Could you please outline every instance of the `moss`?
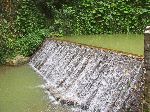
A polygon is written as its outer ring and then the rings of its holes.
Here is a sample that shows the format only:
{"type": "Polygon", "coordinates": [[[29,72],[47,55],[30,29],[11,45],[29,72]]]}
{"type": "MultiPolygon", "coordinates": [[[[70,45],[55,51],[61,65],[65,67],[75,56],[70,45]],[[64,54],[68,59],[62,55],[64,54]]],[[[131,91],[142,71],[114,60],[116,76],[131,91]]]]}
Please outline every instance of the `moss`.
{"type": "Polygon", "coordinates": [[[6,64],[6,65],[15,66],[24,64],[28,62],[29,58],[30,57],[25,57],[21,55],[17,55],[15,58],[11,59],[7,59],[6,64]]]}

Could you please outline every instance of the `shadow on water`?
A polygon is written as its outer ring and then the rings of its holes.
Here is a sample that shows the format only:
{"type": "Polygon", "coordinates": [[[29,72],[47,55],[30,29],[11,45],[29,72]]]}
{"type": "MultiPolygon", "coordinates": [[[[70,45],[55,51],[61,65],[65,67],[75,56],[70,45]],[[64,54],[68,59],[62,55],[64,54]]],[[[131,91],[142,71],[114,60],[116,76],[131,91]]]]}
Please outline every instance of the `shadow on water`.
{"type": "Polygon", "coordinates": [[[0,112],[68,112],[67,110],[62,107],[53,105],[48,102],[48,99],[44,92],[39,86],[39,85],[43,84],[43,82],[41,78],[37,76],[35,72],[27,65],[23,65],[25,66],[14,67],[2,66],[0,68],[0,112]]]}

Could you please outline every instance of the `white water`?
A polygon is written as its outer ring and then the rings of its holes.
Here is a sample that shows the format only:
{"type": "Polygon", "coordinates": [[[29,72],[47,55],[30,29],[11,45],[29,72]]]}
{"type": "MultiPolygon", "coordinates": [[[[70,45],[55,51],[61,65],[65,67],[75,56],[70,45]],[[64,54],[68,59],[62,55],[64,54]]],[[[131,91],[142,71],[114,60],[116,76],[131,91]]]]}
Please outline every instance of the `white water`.
{"type": "Polygon", "coordinates": [[[141,80],[143,75],[142,63],[144,62],[135,58],[126,56],[108,51],[101,50],[80,46],[73,44],[65,42],[61,42],[53,40],[47,40],[44,44],[42,48],[36,53],[30,61],[30,65],[40,74],[47,83],[45,87],[48,90],[50,97],[52,96],[58,100],[61,104],[69,105],[73,108],[72,110],[76,112],[120,112],[129,110],[128,108],[133,111],[139,111],[140,107],[140,97],[141,91],[140,87],[142,83],[141,84],[141,80]]]}

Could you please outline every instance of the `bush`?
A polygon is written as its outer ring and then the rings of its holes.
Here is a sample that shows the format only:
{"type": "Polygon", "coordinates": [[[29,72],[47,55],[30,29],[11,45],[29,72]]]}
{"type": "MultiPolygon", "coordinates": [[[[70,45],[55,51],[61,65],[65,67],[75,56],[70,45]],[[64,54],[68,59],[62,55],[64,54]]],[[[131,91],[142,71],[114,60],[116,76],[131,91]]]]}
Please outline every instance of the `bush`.
{"type": "Polygon", "coordinates": [[[150,12],[149,7],[150,3],[149,0],[142,0],[144,1],[138,0],[135,1],[129,0],[128,1],[122,0],[82,0],[80,1],[75,1],[74,4],[64,4],[63,3],[62,8],[58,9],[54,7],[53,7],[55,12],[54,19],[54,23],[53,25],[55,30],[63,34],[91,34],[99,34],[110,33],[108,34],[117,33],[143,33],[143,29],[149,24],[150,24],[150,12]]]}
{"type": "Polygon", "coordinates": [[[43,30],[37,30],[29,34],[17,39],[14,45],[16,55],[17,54],[19,54],[25,56],[31,56],[37,49],[42,43],[46,36],[47,37],[49,33],[50,32],[46,29],[41,29],[43,30]]]}
{"type": "Polygon", "coordinates": [[[11,42],[12,38],[15,38],[12,36],[15,36],[12,32],[10,28],[11,25],[9,21],[8,23],[5,19],[1,19],[0,22],[1,23],[0,26],[1,31],[0,32],[0,63],[4,63],[6,59],[10,53],[11,49],[9,49],[13,46],[10,45],[10,40],[11,42]]]}
{"type": "MultiPolygon", "coordinates": [[[[46,29],[47,23],[45,16],[40,12],[36,6],[35,2],[30,0],[25,0],[21,1],[13,1],[14,3],[10,5],[14,6],[13,9],[15,9],[15,12],[7,12],[10,10],[5,11],[4,9],[3,13],[0,16],[0,30],[1,28],[0,35],[0,63],[5,63],[6,59],[9,58],[15,57],[18,54],[22,55],[27,56],[31,55],[42,41],[43,41],[45,34],[49,32],[50,31],[46,29]],[[10,15],[13,15],[13,17],[10,17],[10,15]]],[[[7,6],[7,4],[4,4],[5,2],[3,4],[7,6]]]]}

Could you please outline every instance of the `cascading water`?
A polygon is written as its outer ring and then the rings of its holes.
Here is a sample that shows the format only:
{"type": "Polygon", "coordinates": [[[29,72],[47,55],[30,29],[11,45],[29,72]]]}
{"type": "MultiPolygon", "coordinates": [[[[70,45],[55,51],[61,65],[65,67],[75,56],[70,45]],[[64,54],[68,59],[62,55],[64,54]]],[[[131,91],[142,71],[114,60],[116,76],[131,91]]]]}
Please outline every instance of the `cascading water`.
{"type": "Polygon", "coordinates": [[[128,110],[137,112],[140,111],[141,103],[140,105],[142,79],[144,70],[142,68],[143,61],[133,56],[126,56],[120,53],[116,53],[114,52],[101,49],[86,47],[88,46],[77,45],[73,43],[63,42],[56,40],[46,40],[40,50],[34,55],[30,61],[30,65],[47,81],[45,85],[50,95],[54,97],[60,103],[65,105],[69,105],[72,109],[72,111],[79,112],[117,112],[128,111],[128,110]]]}

